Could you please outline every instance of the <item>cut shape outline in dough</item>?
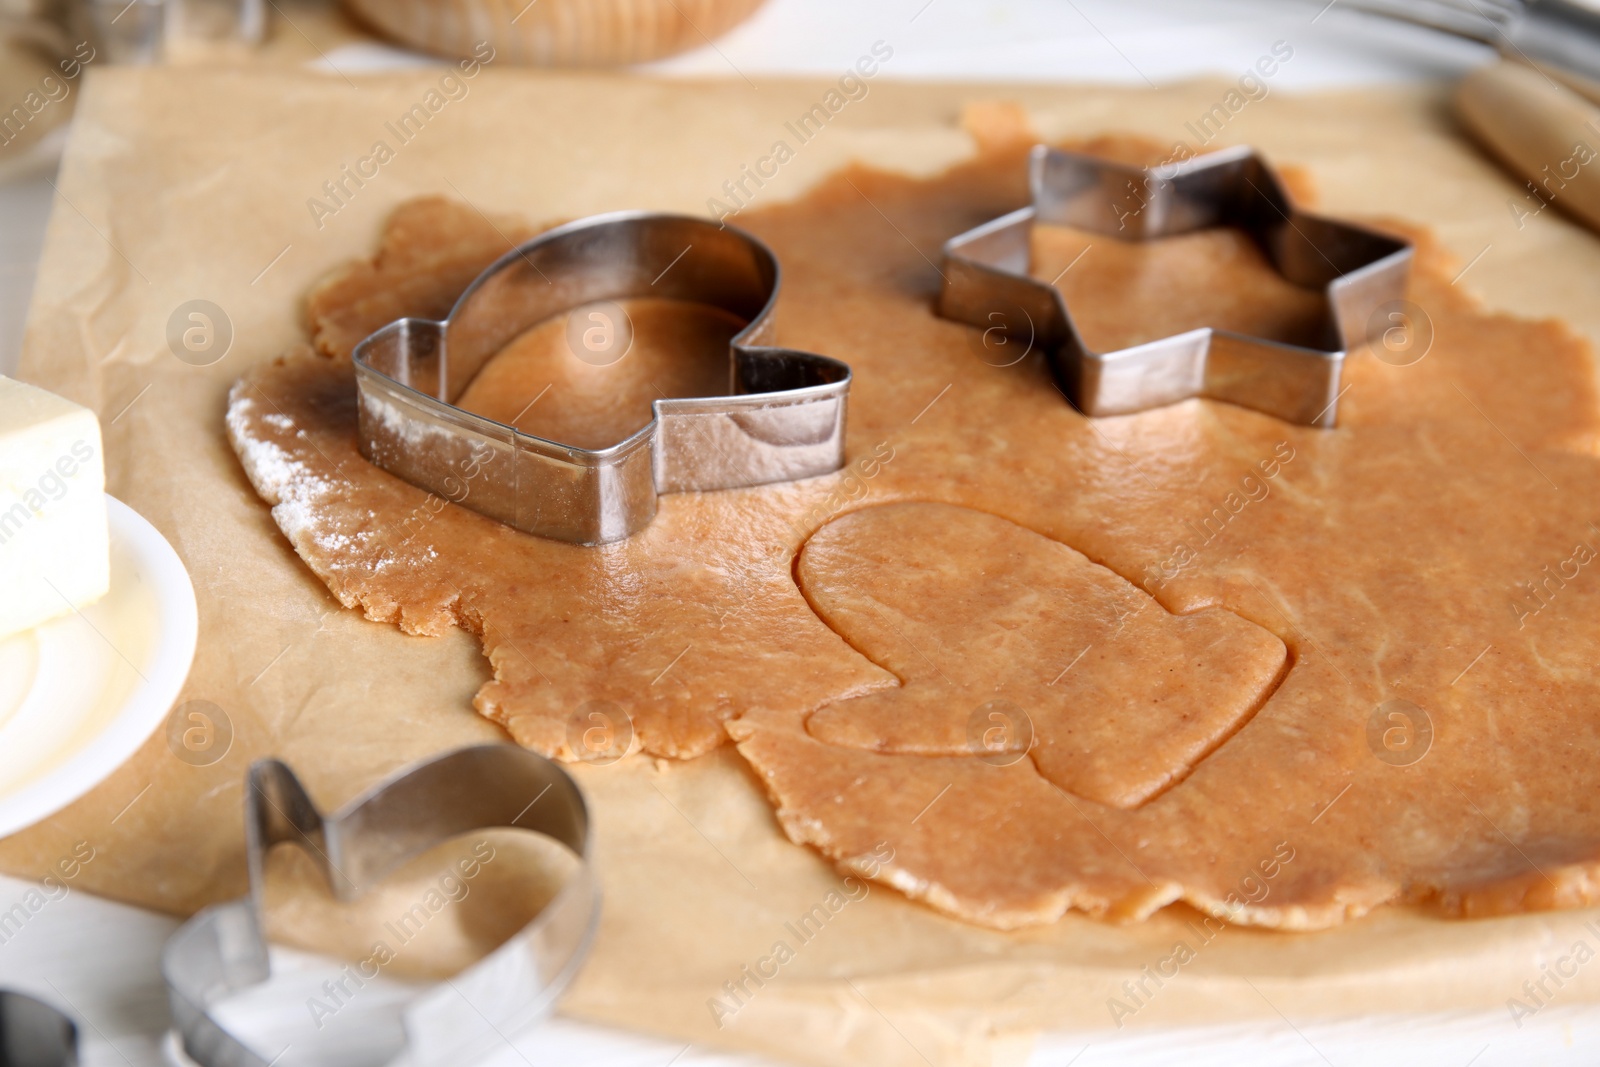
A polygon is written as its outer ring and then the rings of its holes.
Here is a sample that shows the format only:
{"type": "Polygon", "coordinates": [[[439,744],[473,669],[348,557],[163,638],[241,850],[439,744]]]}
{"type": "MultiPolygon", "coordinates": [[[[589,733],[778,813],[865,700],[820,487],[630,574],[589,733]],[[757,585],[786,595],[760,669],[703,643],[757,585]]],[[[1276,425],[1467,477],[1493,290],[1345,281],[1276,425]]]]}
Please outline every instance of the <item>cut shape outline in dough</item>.
{"type": "MultiPolygon", "coordinates": [[[[1123,575],[1062,541],[990,511],[937,500],[897,501],[853,509],[816,529],[791,562],[795,584],[819,620],[853,650],[897,680],[897,686],[828,702],[805,715],[805,733],[825,743],[898,755],[1014,762],[1027,755],[1043,779],[1085,800],[1123,809],[1142,807],[1174,788],[1253,719],[1287,678],[1295,659],[1283,637],[1219,604],[1177,614],[1123,575]],[[903,628],[923,621],[903,613],[898,626],[886,616],[902,610],[874,593],[870,572],[849,574],[841,594],[825,573],[807,575],[807,562],[818,551],[832,554],[816,565],[850,566],[849,539],[874,535],[873,526],[841,532],[841,526],[885,523],[892,535],[896,520],[915,514],[909,537],[887,537],[880,531],[869,545],[891,539],[897,552],[927,532],[913,565],[889,579],[894,593],[931,580],[933,598],[954,585],[982,599],[985,589],[1001,592],[1016,568],[1037,572],[1009,598],[977,605],[997,609],[968,629],[932,627],[933,655],[952,656],[942,636],[970,638],[991,626],[1019,632],[1028,628],[999,622],[1001,613],[1027,614],[1032,592],[1067,593],[1032,606],[1064,631],[1109,607],[1117,623],[1109,637],[1096,636],[1047,684],[1009,693],[1035,709],[1031,715],[1002,692],[1028,665],[1000,665],[1005,680],[990,693],[955,682],[903,628]],[[1106,647],[1153,604],[1159,610],[1132,635],[1134,656],[1154,647],[1191,656],[1210,653],[1225,641],[1215,669],[1203,670],[1204,660],[1166,668],[1171,679],[1136,665],[1126,703],[1118,705],[1100,681],[1125,667],[1130,653],[1126,645],[1108,660],[1106,647]],[[919,575],[937,574],[939,558],[951,534],[992,538],[970,547],[1006,550],[1008,564],[973,568],[969,555],[947,557],[965,577],[942,583],[919,575]],[[1056,734],[1101,730],[1106,722],[1146,732],[1135,755],[1117,754],[1118,737],[1074,751],[1056,734]],[[967,722],[964,752],[953,747],[952,720],[939,718],[948,701],[930,693],[930,682],[968,691],[959,699],[974,705],[967,722]],[[1008,715],[1000,729],[1013,731],[1027,743],[990,746],[979,715],[997,704],[1009,704],[1023,720],[1008,715]],[[1227,689],[1208,693],[1205,687],[1226,670],[1226,683],[1247,686],[1230,706],[1227,689]],[[886,720],[884,702],[928,720],[926,735],[923,722],[886,720]],[[862,608],[894,637],[876,648],[862,608]],[[1101,652],[1061,690],[1053,690],[1098,643],[1101,652]],[[845,716],[868,713],[881,731],[874,737],[845,716]],[[1122,784],[1106,766],[1129,768],[1136,780],[1122,784]],[[1176,707],[1180,716],[1155,722],[1144,716],[1176,707]],[[1095,711],[1073,717],[1083,698],[1097,701],[1095,711]],[[896,643],[912,652],[901,664],[888,649],[896,643]],[[1254,677],[1248,669],[1251,651],[1261,660],[1254,677]],[[1184,648],[1183,637],[1206,642],[1184,648]],[[1173,729],[1198,718],[1192,730],[1173,729]]],[[[946,621],[969,605],[931,602],[946,621]]]]}

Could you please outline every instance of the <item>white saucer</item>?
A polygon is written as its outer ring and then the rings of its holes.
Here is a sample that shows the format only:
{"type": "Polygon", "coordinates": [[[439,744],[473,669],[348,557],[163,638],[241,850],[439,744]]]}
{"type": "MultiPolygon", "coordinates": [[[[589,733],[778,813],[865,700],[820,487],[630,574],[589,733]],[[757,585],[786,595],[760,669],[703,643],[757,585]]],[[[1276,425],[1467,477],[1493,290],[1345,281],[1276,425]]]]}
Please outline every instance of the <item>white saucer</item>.
{"type": "Polygon", "coordinates": [[[192,585],[179,557],[159,532],[131,508],[107,496],[111,553],[111,587],[102,600],[78,612],[0,641],[0,837],[44,819],[85,794],[131,756],[164,720],[188,675],[197,641],[197,611],[192,585]]]}

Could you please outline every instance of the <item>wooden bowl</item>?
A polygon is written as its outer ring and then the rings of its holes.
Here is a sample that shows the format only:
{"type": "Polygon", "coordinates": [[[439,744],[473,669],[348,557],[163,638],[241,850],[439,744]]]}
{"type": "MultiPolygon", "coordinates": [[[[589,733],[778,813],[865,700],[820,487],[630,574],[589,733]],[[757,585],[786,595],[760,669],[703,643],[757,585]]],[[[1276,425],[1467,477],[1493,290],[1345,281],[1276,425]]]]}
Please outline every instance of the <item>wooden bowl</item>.
{"type": "Polygon", "coordinates": [[[639,63],[687,51],[721,35],[753,13],[764,0],[448,0],[345,0],[346,8],[368,25],[406,45],[452,58],[485,58],[484,41],[493,49],[494,62],[563,67],[602,66],[639,63]]]}

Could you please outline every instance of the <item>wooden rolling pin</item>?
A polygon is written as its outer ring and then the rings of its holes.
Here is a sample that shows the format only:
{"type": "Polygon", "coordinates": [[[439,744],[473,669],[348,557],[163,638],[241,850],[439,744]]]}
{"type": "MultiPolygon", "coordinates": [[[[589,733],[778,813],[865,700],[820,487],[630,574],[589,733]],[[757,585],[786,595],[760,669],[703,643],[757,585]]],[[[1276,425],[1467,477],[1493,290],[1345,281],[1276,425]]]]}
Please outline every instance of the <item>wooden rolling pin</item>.
{"type": "Polygon", "coordinates": [[[1542,210],[1541,202],[1550,204],[1600,233],[1600,109],[1534,67],[1510,59],[1468,73],[1456,90],[1455,101],[1457,113],[1470,132],[1511,170],[1528,182],[1525,214],[1517,213],[1519,224],[1542,210]]]}

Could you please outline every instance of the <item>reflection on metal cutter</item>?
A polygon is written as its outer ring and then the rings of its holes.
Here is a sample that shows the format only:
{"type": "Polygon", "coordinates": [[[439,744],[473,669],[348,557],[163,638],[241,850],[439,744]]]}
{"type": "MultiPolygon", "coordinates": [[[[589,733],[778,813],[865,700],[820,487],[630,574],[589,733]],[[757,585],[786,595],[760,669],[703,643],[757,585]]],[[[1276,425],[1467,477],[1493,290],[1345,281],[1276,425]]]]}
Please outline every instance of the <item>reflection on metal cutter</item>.
{"type": "Polygon", "coordinates": [[[849,367],[836,359],[768,345],[780,276],[777,260],[763,244],[738,229],[691,217],[635,212],[593,216],[549,231],[503,256],[466,289],[444,322],[402,318],[363,340],[355,349],[361,451],[371,462],[424,489],[529,533],[581,544],[600,544],[625,538],[650,523],[660,493],[736,488],[827,474],[842,466],[849,367]],[[727,310],[748,323],[731,341],[730,384],[724,396],[657,399],[652,422],[616,445],[594,451],[543,439],[456,407],[454,402],[489,360],[515,337],[548,317],[596,302],[645,295],[699,302],[727,310]]]}
{"type": "Polygon", "coordinates": [[[464,747],[409,766],[332,815],[322,815],[286,763],[262,759],[251,766],[246,787],[246,845],[251,891],[245,898],[207,908],[184,924],[167,943],[162,961],[174,1022],[187,1055],[202,1067],[269,1067],[280,1058],[251,1048],[212,1016],[213,1004],[227,995],[266,981],[271,973],[260,911],[265,861],[271,847],[283,841],[303,848],[321,868],[336,898],[349,901],[427,848],[477,828],[512,827],[539,832],[567,846],[584,861],[578,872],[529,923],[482,960],[410,1000],[387,1042],[373,1040],[369,1062],[394,1067],[456,1067],[505,1039],[501,1036],[549,1011],[585,958],[599,918],[599,892],[588,858],[588,814],[580,791],[564,770],[546,758],[506,743],[464,747]]]}
{"type": "Polygon", "coordinates": [[[1063,393],[1078,410],[1091,417],[1126,414],[1198,397],[1230,402],[1296,423],[1331,428],[1336,422],[1342,368],[1348,352],[1366,342],[1376,311],[1404,296],[1413,252],[1410,242],[1370,229],[1297,210],[1276,175],[1252,148],[1241,146],[1147,169],[1038,145],[1029,159],[1032,204],[947,241],[940,315],[993,330],[1042,350],[1063,393]],[[1318,346],[1307,347],[1205,327],[1116,351],[1097,353],[1087,347],[1058,288],[1029,276],[1032,229],[1038,223],[1062,225],[1137,242],[1228,225],[1246,230],[1285,280],[1325,292],[1327,314],[1318,346]]]}

